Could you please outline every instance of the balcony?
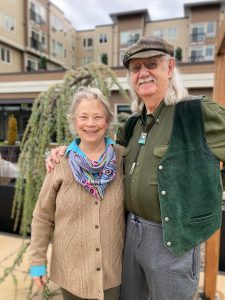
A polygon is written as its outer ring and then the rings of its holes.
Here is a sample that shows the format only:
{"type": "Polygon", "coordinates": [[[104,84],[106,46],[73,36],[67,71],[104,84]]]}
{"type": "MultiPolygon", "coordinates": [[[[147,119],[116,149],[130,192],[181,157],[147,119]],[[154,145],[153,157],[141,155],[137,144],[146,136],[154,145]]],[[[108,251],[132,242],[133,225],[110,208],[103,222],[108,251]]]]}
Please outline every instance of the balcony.
{"type": "Polygon", "coordinates": [[[201,55],[196,55],[198,56],[195,55],[190,57],[189,58],[189,62],[192,63],[201,62],[205,61],[205,57],[201,55]]]}
{"type": "Polygon", "coordinates": [[[38,51],[43,52],[45,50],[45,46],[38,40],[35,38],[31,37],[30,40],[30,44],[31,48],[32,48],[38,51]]]}
{"type": "Polygon", "coordinates": [[[196,34],[191,34],[190,37],[190,42],[193,43],[200,43],[205,41],[206,35],[205,33],[194,33],[196,34]]]}

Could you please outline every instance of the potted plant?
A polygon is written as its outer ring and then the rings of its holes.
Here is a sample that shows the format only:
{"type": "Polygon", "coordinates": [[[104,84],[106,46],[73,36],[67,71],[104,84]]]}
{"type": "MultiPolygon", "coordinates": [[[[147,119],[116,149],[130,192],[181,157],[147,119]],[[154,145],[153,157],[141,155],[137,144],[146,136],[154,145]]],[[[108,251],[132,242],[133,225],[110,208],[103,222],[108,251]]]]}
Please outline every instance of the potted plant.
{"type": "Polygon", "coordinates": [[[0,149],[1,157],[7,161],[16,162],[18,161],[19,153],[20,153],[19,146],[16,142],[18,130],[17,124],[17,120],[13,114],[11,115],[9,115],[8,121],[7,140],[6,142],[1,144],[0,147],[0,149]]]}

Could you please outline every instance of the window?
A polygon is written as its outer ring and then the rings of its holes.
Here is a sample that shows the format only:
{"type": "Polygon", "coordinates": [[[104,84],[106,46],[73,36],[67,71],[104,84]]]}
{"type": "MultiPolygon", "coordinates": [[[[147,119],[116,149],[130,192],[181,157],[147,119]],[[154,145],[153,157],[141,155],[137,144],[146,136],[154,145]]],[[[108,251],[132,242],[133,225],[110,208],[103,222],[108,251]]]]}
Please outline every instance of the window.
{"type": "Polygon", "coordinates": [[[200,48],[193,48],[191,49],[191,53],[190,62],[194,63],[195,62],[199,62],[204,61],[204,48],[202,47],[198,47],[200,48]]]}
{"type": "Polygon", "coordinates": [[[51,22],[52,30],[55,31],[62,31],[63,33],[63,24],[61,20],[57,17],[53,15],[51,17],[51,22]]]}
{"type": "Polygon", "coordinates": [[[65,54],[64,51],[63,45],[59,42],[58,42],[53,39],[52,42],[52,55],[55,56],[59,55],[63,55],[65,54]]]}
{"type": "Polygon", "coordinates": [[[87,56],[83,57],[83,64],[84,66],[92,62],[93,60],[94,59],[90,56],[87,56]]]}
{"type": "Polygon", "coordinates": [[[190,62],[198,62],[205,61],[214,60],[214,45],[206,45],[208,46],[196,47],[192,47],[191,50],[190,62]]]}
{"type": "Polygon", "coordinates": [[[3,46],[0,46],[0,57],[1,61],[2,61],[6,63],[11,63],[11,53],[10,49],[7,48],[3,46]]]}
{"type": "Polygon", "coordinates": [[[44,24],[46,21],[46,12],[44,7],[40,5],[38,5],[35,3],[31,2],[30,5],[30,20],[31,20],[38,24],[44,24]]]}
{"type": "Polygon", "coordinates": [[[205,60],[214,60],[214,45],[208,45],[210,46],[206,46],[205,49],[205,60]]]}
{"type": "Polygon", "coordinates": [[[3,21],[4,27],[6,30],[10,31],[14,31],[15,29],[15,22],[13,18],[7,15],[4,15],[3,21]]]}
{"type": "Polygon", "coordinates": [[[105,33],[101,34],[100,34],[99,38],[99,42],[102,43],[107,43],[107,34],[105,33]]]}
{"type": "Polygon", "coordinates": [[[31,71],[38,70],[38,60],[35,58],[31,56],[28,56],[27,59],[27,71],[31,71]]]}
{"type": "Polygon", "coordinates": [[[153,35],[155,36],[159,36],[157,37],[163,38],[164,36],[163,29],[156,29],[153,31],[153,35]]]}
{"type": "Polygon", "coordinates": [[[56,47],[56,51],[59,55],[63,55],[64,54],[64,50],[63,45],[59,42],[57,42],[56,47]]]}
{"type": "Polygon", "coordinates": [[[205,25],[203,24],[196,24],[192,26],[191,39],[192,42],[201,42],[205,40],[205,25]]]}
{"type": "Polygon", "coordinates": [[[91,38],[84,38],[83,40],[83,44],[84,48],[92,48],[93,46],[93,39],[91,38]]]}
{"type": "Polygon", "coordinates": [[[207,22],[209,23],[194,24],[192,25],[191,40],[193,42],[203,42],[207,38],[215,37],[216,35],[216,23],[214,22],[207,22]]]}
{"type": "Polygon", "coordinates": [[[42,33],[41,36],[41,46],[44,51],[46,48],[46,38],[45,33],[42,33]]]}
{"type": "Polygon", "coordinates": [[[140,37],[140,31],[127,31],[125,32],[121,32],[120,35],[120,44],[123,45],[130,45],[136,42],[137,42],[137,41],[140,37]]]}
{"type": "Polygon", "coordinates": [[[35,49],[36,50],[40,51],[42,50],[41,43],[40,41],[41,37],[38,31],[33,29],[32,28],[31,35],[30,44],[31,48],[35,49]]]}
{"type": "Polygon", "coordinates": [[[215,37],[216,33],[216,23],[214,22],[208,22],[206,26],[206,31],[207,37],[215,37]]]}
{"type": "Polygon", "coordinates": [[[172,28],[167,28],[167,32],[166,37],[169,39],[174,39],[178,37],[178,32],[177,28],[174,28],[170,27],[172,28]]]}

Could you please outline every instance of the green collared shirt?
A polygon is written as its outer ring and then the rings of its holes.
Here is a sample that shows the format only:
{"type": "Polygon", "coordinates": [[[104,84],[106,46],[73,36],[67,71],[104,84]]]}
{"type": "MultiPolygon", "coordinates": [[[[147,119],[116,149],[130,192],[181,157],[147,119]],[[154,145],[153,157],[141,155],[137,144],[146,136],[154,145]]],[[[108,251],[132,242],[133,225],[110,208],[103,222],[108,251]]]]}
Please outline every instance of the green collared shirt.
{"type": "MultiPolygon", "coordinates": [[[[172,130],[174,110],[175,106],[166,106],[163,101],[153,113],[148,115],[144,111],[140,115],[127,148],[124,153],[125,185],[125,197],[126,209],[146,219],[161,222],[158,192],[157,171],[158,165],[167,149],[172,130]],[[147,131],[149,127],[151,128],[147,136],[145,144],[141,145],[138,142],[142,132],[147,131]]],[[[202,99],[202,106],[203,116],[206,138],[207,142],[211,150],[219,160],[225,162],[225,108],[208,99],[202,99]]],[[[122,134],[121,139],[124,139],[122,134]]]]}

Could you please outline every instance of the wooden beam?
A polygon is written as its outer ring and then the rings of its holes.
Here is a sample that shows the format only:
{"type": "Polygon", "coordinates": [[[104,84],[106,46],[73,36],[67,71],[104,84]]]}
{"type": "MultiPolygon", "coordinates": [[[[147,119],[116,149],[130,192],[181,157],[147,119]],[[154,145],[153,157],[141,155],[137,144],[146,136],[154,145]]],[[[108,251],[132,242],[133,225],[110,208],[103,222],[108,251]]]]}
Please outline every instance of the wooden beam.
{"type": "Polygon", "coordinates": [[[219,256],[220,236],[220,230],[219,228],[206,242],[205,265],[204,286],[204,299],[209,300],[215,300],[216,290],[217,281],[217,277],[219,261],[219,256]]]}

